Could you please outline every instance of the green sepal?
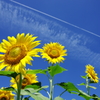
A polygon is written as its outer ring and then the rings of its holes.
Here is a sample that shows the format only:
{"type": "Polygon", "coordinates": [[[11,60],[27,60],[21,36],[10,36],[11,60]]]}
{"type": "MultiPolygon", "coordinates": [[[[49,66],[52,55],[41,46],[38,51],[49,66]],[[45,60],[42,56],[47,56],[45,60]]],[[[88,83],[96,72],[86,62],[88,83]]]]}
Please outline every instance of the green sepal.
{"type": "Polygon", "coordinates": [[[15,78],[18,74],[16,72],[10,71],[0,71],[0,75],[2,76],[6,76],[15,78]]]}
{"type": "Polygon", "coordinates": [[[57,64],[58,65],[48,67],[48,73],[53,77],[57,74],[61,73],[65,71],[66,71],[68,70],[64,68],[57,64]]]}

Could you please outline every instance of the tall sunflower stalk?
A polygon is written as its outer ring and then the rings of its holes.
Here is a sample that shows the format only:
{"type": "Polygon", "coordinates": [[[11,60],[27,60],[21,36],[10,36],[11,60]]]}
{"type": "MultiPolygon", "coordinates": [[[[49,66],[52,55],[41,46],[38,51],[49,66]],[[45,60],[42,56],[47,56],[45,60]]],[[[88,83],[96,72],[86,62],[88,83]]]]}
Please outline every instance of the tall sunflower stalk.
{"type": "Polygon", "coordinates": [[[47,44],[43,44],[45,45],[41,48],[43,48],[41,52],[42,58],[46,58],[46,59],[48,62],[49,63],[53,64],[48,68],[49,70],[48,71],[50,78],[49,76],[50,88],[50,100],[53,100],[54,90],[54,75],[52,75],[52,69],[51,71],[52,68],[50,70],[50,67],[53,67],[55,66],[53,65],[61,62],[66,59],[62,56],[67,56],[67,52],[66,54],[67,50],[64,50],[65,47],[58,43],[52,42],[51,42],[47,44]]]}
{"type": "Polygon", "coordinates": [[[22,74],[20,72],[19,77],[19,81],[17,83],[17,100],[18,100],[22,99],[20,98],[21,94],[22,82],[22,74]]]}
{"type": "Polygon", "coordinates": [[[8,41],[4,39],[2,41],[0,44],[0,70],[4,70],[3,69],[6,71],[13,71],[19,74],[20,77],[18,82],[17,83],[18,88],[17,95],[17,100],[20,100],[20,95],[22,80],[22,75],[25,75],[25,70],[26,64],[28,64],[32,65],[31,61],[34,59],[31,57],[39,57],[38,52],[42,49],[36,48],[34,48],[40,44],[40,41],[33,41],[38,37],[32,37],[34,36],[29,33],[28,34],[22,33],[20,34],[19,32],[16,37],[12,36],[13,37],[8,36],[8,41]]]}
{"type": "Polygon", "coordinates": [[[87,73],[86,78],[86,84],[87,94],[90,95],[90,84],[93,83],[98,83],[99,81],[99,79],[97,75],[99,75],[94,71],[94,67],[92,65],[88,64],[87,66],[86,64],[86,71],[85,72],[87,73]]]}

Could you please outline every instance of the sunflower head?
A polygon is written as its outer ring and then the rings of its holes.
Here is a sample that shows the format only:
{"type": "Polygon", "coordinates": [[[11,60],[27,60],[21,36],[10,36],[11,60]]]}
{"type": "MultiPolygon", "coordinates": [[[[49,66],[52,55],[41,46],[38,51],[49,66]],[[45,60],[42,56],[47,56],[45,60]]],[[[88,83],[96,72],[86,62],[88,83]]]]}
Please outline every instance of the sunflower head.
{"type": "MultiPolygon", "coordinates": [[[[22,88],[23,90],[25,86],[30,85],[34,83],[35,83],[39,82],[37,81],[37,77],[36,74],[25,74],[27,75],[23,75],[22,84],[22,88]]],[[[12,87],[17,88],[17,86],[16,82],[19,82],[19,74],[18,77],[17,75],[15,79],[13,78],[10,80],[11,84],[12,87]]]]}
{"type": "Polygon", "coordinates": [[[67,56],[67,52],[66,54],[67,50],[64,49],[65,47],[58,43],[53,43],[51,42],[47,44],[44,44],[41,54],[42,56],[42,58],[46,58],[46,59],[49,63],[53,63],[53,64],[62,62],[62,61],[66,59],[62,56],[67,56]]]}
{"type": "Polygon", "coordinates": [[[11,36],[13,37],[8,36],[8,41],[4,39],[2,41],[0,45],[0,69],[1,71],[4,67],[6,71],[7,70],[14,71],[18,73],[23,72],[23,70],[26,65],[27,64],[28,64],[32,65],[31,61],[34,59],[31,57],[39,57],[38,52],[41,50],[38,48],[34,48],[40,44],[40,41],[33,41],[38,37],[32,37],[34,36],[30,34],[20,33],[22,34],[17,34],[17,36],[15,37],[11,36]]]}
{"type": "Polygon", "coordinates": [[[87,75],[91,80],[92,81],[96,83],[100,82],[99,81],[99,79],[96,72],[94,71],[94,67],[91,65],[86,65],[86,71],[84,71],[88,74],[87,75]]]}
{"type": "Polygon", "coordinates": [[[14,100],[14,93],[13,95],[11,91],[0,90],[0,100],[14,100]]]}

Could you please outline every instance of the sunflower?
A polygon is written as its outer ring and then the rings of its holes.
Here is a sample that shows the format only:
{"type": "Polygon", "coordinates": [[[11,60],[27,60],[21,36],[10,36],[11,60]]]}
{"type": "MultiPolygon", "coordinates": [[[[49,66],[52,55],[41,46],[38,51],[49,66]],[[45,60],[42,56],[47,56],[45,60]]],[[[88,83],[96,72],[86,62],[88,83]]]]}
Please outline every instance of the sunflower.
{"type": "Polygon", "coordinates": [[[0,100],[14,100],[14,93],[13,95],[11,91],[0,90],[0,100]]]}
{"type": "Polygon", "coordinates": [[[64,50],[65,47],[58,43],[55,43],[51,42],[47,44],[44,44],[43,48],[41,52],[42,58],[46,58],[46,59],[48,62],[53,64],[62,62],[62,61],[66,59],[62,56],[67,56],[67,52],[66,54],[67,50],[64,50]]]}
{"type": "MultiPolygon", "coordinates": [[[[23,77],[22,82],[22,88],[23,90],[25,86],[30,85],[34,83],[35,83],[39,82],[37,81],[37,77],[36,74],[28,74],[21,76],[23,77]]],[[[15,79],[13,78],[10,80],[11,84],[11,86],[17,89],[17,85],[16,82],[19,82],[19,75],[17,75],[15,79]]]]}
{"type": "Polygon", "coordinates": [[[90,81],[95,81],[93,82],[97,83],[99,82],[98,78],[99,79],[96,72],[94,71],[94,67],[91,65],[86,65],[86,71],[84,71],[88,74],[86,75],[92,80],[90,81]]]}
{"type": "Polygon", "coordinates": [[[34,48],[40,44],[40,41],[33,41],[38,37],[33,37],[33,35],[32,35],[28,33],[29,34],[21,33],[22,34],[18,33],[16,37],[16,39],[13,35],[12,37],[8,36],[8,41],[4,39],[2,41],[0,45],[0,70],[5,69],[3,70],[10,71],[8,70],[13,71],[19,73],[23,72],[23,71],[25,68],[26,64],[28,64],[32,65],[31,61],[34,59],[31,57],[39,57],[39,55],[37,55],[40,50],[39,48],[35,49],[37,48],[34,48]]]}

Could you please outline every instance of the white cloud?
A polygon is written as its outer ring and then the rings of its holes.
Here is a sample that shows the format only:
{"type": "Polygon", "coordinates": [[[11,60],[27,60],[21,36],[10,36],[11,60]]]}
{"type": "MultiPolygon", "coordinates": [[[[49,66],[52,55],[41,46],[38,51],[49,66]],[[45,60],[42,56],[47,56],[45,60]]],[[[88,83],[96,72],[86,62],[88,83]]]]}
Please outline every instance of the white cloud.
{"type": "MultiPolygon", "coordinates": [[[[23,32],[28,33],[28,32],[36,35],[39,36],[39,40],[40,39],[44,42],[49,42],[53,41],[55,42],[59,42],[65,46],[68,50],[69,55],[72,59],[76,59],[80,61],[81,62],[88,63],[93,65],[99,67],[98,65],[100,65],[100,53],[97,52],[92,50],[93,49],[88,46],[89,44],[90,46],[93,42],[94,44],[96,43],[96,39],[95,40],[91,40],[94,38],[89,34],[84,32],[75,32],[75,31],[65,27],[65,26],[59,24],[59,22],[57,22],[48,18],[47,16],[42,16],[42,15],[38,13],[25,8],[15,4],[12,5],[12,4],[4,2],[5,1],[0,1],[0,27],[1,29],[5,29],[9,31],[10,33],[5,36],[15,34],[23,32]]],[[[98,37],[95,36],[95,38],[98,38],[98,37]]]]}

